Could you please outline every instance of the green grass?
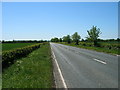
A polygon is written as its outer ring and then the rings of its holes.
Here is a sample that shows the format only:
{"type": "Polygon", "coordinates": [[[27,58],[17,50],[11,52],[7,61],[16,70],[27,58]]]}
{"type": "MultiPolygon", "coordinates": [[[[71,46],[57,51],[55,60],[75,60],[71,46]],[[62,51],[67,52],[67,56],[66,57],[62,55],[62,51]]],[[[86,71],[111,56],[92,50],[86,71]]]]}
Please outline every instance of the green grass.
{"type": "MultiPolygon", "coordinates": [[[[2,86],[2,76],[0,71],[0,90],[1,90],[2,86]]],[[[2,44],[0,42],[0,55],[2,55],[2,44]]],[[[2,60],[1,59],[0,57],[0,64],[2,60]]],[[[1,69],[2,69],[1,65],[0,68],[1,69]]]]}
{"type": "Polygon", "coordinates": [[[52,88],[53,82],[52,68],[52,64],[51,57],[50,48],[49,44],[44,44],[46,45],[41,45],[41,48],[38,49],[34,51],[26,57],[18,60],[11,66],[3,71],[2,78],[2,84],[3,88],[52,88]]]}
{"type": "Polygon", "coordinates": [[[118,44],[118,41],[114,41],[102,42],[102,41],[99,43],[103,43],[112,44],[118,44]]]}
{"type": "Polygon", "coordinates": [[[0,73],[0,90],[2,89],[2,75],[0,73]]]}
{"type": "Polygon", "coordinates": [[[2,55],[2,44],[0,42],[0,55],[2,55]]]}
{"type": "Polygon", "coordinates": [[[23,47],[35,44],[37,43],[2,43],[2,51],[13,50],[14,49],[23,47]]]}
{"type": "Polygon", "coordinates": [[[119,50],[105,48],[98,47],[88,46],[79,45],[75,45],[75,43],[68,44],[64,42],[61,42],[61,44],[72,46],[76,47],[81,48],[92,50],[98,51],[99,52],[103,52],[115,55],[116,54],[120,54],[118,51],[119,50]]]}

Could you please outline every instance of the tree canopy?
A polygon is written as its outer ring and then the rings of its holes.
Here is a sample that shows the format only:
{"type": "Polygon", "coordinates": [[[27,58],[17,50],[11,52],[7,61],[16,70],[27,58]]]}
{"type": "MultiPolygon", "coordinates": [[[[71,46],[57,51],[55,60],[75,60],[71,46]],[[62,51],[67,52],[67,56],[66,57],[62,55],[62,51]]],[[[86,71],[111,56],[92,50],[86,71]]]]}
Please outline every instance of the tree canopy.
{"type": "Polygon", "coordinates": [[[87,39],[93,41],[94,42],[94,46],[98,45],[97,44],[98,38],[101,33],[100,29],[98,28],[96,27],[98,26],[93,26],[88,32],[87,30],[88,35],[87,39]]]}
{"type": "Polygon", "coordinates": [[[71,40],[70,35],[66,35],[68,36],[64,36],[63,39],[64,42],[71,43],[71,40]]]}
{"type": "Polygon", "coordinates": [[[73,41],[76,43],[77,46],[79,43],[80,38],[81,40],[80,34],[79,36],[77,32],[75,32],[72,36],[73,41]]]}
{"type": "Polygon", "coordinates": [[[59,39],[55,37],[56,38],[52,38],[51,41],[52,42],[59,42],[59,39]]]}

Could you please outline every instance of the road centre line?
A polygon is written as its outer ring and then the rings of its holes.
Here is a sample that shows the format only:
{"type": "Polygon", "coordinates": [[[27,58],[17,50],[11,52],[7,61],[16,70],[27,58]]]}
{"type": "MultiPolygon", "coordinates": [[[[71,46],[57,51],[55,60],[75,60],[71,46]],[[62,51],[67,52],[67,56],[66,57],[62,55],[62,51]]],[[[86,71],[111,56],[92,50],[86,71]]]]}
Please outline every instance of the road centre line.
{"type": "Polygon", "coordinates": [[[103,64],[108,64],[106,62],[96,59],[92,59],[103,64]]]}

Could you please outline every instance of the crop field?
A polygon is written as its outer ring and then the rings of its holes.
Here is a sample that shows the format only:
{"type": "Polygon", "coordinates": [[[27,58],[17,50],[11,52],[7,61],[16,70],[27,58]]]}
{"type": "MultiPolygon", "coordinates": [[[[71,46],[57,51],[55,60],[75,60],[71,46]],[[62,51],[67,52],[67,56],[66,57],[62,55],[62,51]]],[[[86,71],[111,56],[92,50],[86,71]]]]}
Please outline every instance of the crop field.
{"type": "Polygon", "coordinates": [[[14,49],[23,47],[35,44],[37,43],[2,43],[2,51],[13,50],[14,49]]]}

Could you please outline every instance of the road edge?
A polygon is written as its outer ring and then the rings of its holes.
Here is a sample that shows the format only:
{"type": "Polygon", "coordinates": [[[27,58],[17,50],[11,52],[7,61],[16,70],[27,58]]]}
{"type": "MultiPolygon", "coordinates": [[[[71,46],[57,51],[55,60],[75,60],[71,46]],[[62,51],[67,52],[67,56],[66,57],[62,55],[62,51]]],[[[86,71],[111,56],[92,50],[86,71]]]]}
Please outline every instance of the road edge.
{"type": "Polygon", "coordinates": [[[50,45],[52,56],[53,61],[54,59],[53,64],[56,64],[54,65],[53,66],[53,72],[55,84],[56,89],[57,88],[65,88],[65,90],[69,90],[67,88],[67,86],[64,79],[60,68],[56,59],[56,57],[51,46],[52,45],[50,45]],[[57,87],[60,85],[57,85],[57,82],[55,78],[56,78],[56,74],[54,73],[56,73],[54,69],[55,67],[55,65],[60,76],[61,82],[62,80],[62,86],[64,87],[57,87]]]}
{"type": "MultiPolygon", "coordinates": [[[[82,48],[81,49],[89,50],[101,53],[111,55],[116,56],[120,56],[119,54],[110,53],[99,51],[92,49],[82,48]]],[[[80,47],[73,46],[60,43],[56,43],[59,44],[69,46],[77,48],[80,48],[80,47]]]]}

